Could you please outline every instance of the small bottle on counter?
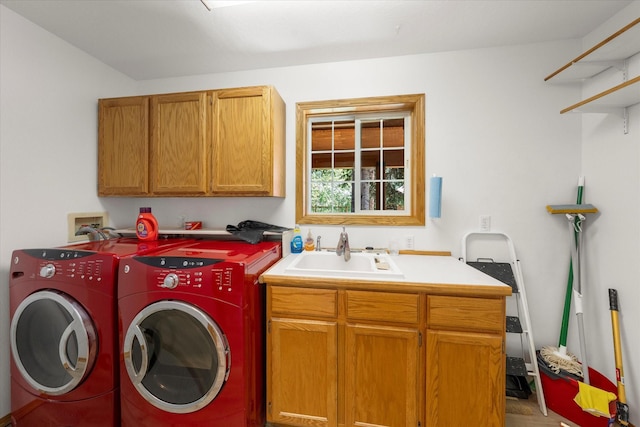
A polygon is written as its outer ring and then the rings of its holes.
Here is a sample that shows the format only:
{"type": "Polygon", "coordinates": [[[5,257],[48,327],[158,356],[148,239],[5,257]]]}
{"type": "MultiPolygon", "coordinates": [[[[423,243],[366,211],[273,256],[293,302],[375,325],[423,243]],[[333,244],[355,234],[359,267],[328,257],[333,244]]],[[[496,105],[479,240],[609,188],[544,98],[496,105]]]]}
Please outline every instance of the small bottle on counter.
{"type": "Polygon", "coordinates": [[[138,239],[147,241],[152,240],[157,240],[158,236],[158,223],[156,219],[152,213],[150,207],[141,207],[136,223],[136,232],[138,239]]]}
{"type": "Polygon", "coordinates": [[[294,233],[293,237],[291,241],[291,253],[301,253],[303,250],[303,243],[301,235],[300,227],[296,224],[295,229],[294,227],[294,233]]]}
{"type": "Polygon", "coordinates": [[[304,246],[304,250],[307,251],[314,251],[315,249],[315,245],[313,236],[310,229],[309,229],[306,240],[305,239],[304,246]]]}

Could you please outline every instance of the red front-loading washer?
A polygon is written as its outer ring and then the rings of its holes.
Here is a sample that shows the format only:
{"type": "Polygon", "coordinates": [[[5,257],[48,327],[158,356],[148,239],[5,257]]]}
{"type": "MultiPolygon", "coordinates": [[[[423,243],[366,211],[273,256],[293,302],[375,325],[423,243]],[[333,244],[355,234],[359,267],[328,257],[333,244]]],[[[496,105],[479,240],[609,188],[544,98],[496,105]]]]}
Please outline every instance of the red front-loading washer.
{"type": "Polygon", "coordinates": [[[119,268],[118,310],[120,323],[121,389],[122,427],[202,426],[221,427],[257,427],[265,424],[264,380],[264,289],[258,282],[258,276],[281,257],[280,242],[262,242],[254,245],[237,241],[201,241],[191,245],[175,248],[145,256],[135,256],[122,261],[119,268]]]}
{"type": "Polygon", "coordinates": [[[99,241],[57,248],[15,250],[12,255],[10,274],[11,403],[13,426],[70,426],[113,427],[120,425],[119,406],[119,385],[116,281],[117,267],[120,260],[132,255],[148,253],[158,249],[194,242],[178,239],[147,242],[124,238],[99,241]]]}

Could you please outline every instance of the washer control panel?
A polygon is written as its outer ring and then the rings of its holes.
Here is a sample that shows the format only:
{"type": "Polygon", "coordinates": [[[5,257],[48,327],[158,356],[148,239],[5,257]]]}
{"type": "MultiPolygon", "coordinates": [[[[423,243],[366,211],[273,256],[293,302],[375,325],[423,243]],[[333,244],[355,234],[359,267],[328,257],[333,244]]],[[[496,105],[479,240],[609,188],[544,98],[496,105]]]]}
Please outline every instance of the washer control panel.
{"type": "MultiPolygon", "coordinates": [[[[189,288],[194,291],[204,288],[214,291],[233,292],[234,272],[237,268],[238,263],[230,263],[220,259],[179,257],[166,257],[140,256],[133,259],[151,267],[149,273],[154,277],[150,279],[154,287],[170,290],[185,290],[189,288]]],[[[123,272],[127,273],[132,270],[131,265],[125,264],[123,272]]]]}
{"type": "Polygon", "coordinates": [[[47,280],[64,280],[68,282],[80,281],[91,282],[101,282],[109,279],[111,274],[110,270],[113,264],[113,259],[110,255],[97,254],[96,252],[64,249],[27,249],[14,254],[13,264],[15,269],[23,268],[23,272],[29,277],[47,280]]]}

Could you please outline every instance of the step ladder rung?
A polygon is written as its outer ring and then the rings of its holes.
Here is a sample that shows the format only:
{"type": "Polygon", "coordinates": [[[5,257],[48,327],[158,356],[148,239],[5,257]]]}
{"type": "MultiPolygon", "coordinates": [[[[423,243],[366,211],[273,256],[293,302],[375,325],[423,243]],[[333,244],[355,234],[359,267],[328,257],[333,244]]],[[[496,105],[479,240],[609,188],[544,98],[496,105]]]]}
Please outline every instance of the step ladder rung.
{"type": "Polygon", "coordinates": [[[516,333],[520,334],[523,333],[523,330],[519,317],[515,316],[506,316],[506,332],[509,333],[516,333]]]}
{"type": "Polygon", "coordinates": [[[523,376],[527,376],[527,369],[523,358],[519,357],[515,357],[507,356],[506,361],[506,371],[507,375],[523,376]]]}
{"type": "Polygon", "coordinates": [[[512,293],[518,293],[518,286],[510,263],[488,261],[467,261],[467,264],[502,282],[512,287],[512,293]]]}

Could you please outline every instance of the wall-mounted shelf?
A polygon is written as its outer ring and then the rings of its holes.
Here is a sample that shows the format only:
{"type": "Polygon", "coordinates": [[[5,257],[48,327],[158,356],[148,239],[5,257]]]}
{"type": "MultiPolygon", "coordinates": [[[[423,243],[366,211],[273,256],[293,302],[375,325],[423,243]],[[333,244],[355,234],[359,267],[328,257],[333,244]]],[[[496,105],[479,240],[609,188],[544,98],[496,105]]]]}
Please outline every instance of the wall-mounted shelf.
{"type": "Polygon", "coordinates": [[[546,77],[544,80],[554,82],[573,82],[591,78],[609,68],[614,67],[621,69],[625,67],[624,61],[640,51],[640,17],[575,58],[546,77]]]}
{"type": "Polygon", "coordinates": [[[640,103],[640,75],[634,78],[609,89],[561,110],[561,114],[570,112],[589,113],[606,113],[615,112],[635,104],[640,103]]]}
{"type": "Polygon", "coordinates": [[[628,72],[628,59],[640,52],[640,18],[638,18],[586,51],[548,76],[543,80],[561,83],[581,81],[595,77],[602,72],[613,67],[619,70],[622,74],[622,83],[561,110],[561,114],[570,112],[585,113],[613,113],[622,117],[624,134],[628,133],[628,107],[640,103],[640,76],[629,79],[628,72]]]}

